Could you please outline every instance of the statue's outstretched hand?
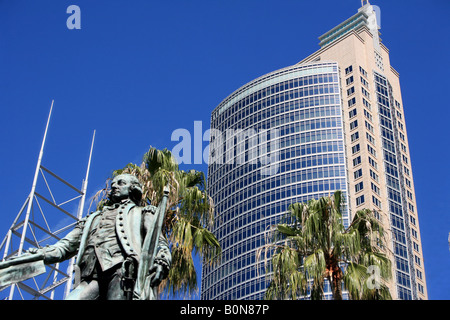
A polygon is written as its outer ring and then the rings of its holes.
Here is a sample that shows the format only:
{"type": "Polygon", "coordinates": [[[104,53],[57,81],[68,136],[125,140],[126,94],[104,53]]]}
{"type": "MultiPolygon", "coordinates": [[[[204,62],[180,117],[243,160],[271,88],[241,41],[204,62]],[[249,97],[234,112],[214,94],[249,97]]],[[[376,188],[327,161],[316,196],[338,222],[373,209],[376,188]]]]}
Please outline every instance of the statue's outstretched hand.
{"type": "Polygon", "coordinates": [[[33,248],[29,248],[27,251],[27,253],[34,254],[36,254],[40,252],[40,249],[39,249],[35,247],[31,247],[33,248]]]}

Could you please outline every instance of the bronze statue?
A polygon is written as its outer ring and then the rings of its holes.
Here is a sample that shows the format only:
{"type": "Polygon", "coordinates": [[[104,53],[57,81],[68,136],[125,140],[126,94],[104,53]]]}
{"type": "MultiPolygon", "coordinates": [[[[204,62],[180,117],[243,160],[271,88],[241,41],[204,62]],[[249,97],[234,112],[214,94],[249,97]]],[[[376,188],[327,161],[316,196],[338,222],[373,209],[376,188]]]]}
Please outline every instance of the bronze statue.
{"type": "Polygon", "coordinates": [[[137,178],[129,174],[117,175],[112,181],[109,199],[111,204],[79,221],[73,231],[53,245],[38,249],[34,248],[28,250],[27,258],[43,259],[44,264],[52,264],[72,258],[76,255],[74,290],[67,296],[67,300],[156,300],[156,288],[168,274],[171,262],[171,255],[167,241],[161,232],[168,192],[166,188],[162,203],[157,207],[151,205],[144,207],[138,205],[142,196],[142,188],[137,178]]]}

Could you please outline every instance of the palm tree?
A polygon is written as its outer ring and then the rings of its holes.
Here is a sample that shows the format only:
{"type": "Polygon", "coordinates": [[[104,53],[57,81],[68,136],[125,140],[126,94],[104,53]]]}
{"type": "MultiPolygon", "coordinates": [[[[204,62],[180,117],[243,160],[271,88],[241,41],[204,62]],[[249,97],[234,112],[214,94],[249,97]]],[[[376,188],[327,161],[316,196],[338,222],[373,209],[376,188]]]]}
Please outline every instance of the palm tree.
{"type": "Polygon", "coordinates": [[[365,209],[357,211],[350,226],[345,228],[342,221],[342,195],[341,191],[336,191],[333,196],[323,197],[318,200],[311,200],[307,203],[297,203],[290,205],[286,223],[280,223],[274,227],[274,241],[266,246],[260,253],[267,257],[271,255],[272,266],[272,278],[266,293],[266,299],[298,299],[309,295],[311,299],[323,299],[325,278],[330,285],[334,300],[342,300],[342,286],[348,291],[350,299],[392,299],[388,289],[377,277],[386,280],[391,277],[391,262],[383,252],[384,240],[384,231],[380,223],[373,215],[371,210],[365,209]],[[378,280],[374,285],[373,279],[378,280]],[[376,270],[376,274],[370,273],[376,270]]]}
{"type": "MultiPolygon", "coordinates": [[[[218,240],[208,229],[213,224],[214,210],[212,200],[205,191],[205,177],[203,172],[193,170],[187,171],[180,170],[177,161],[168,149],[161,150],[151,147],[143,157],[143,161],[139,166],[131,163],[124,168],[113,172],[113,176],[125,173],[134,174],[140,181],[143,188],[142,205],[158,204],[162,198],[163,188],[169,185],[170,192],[168,200],[166,214],[163,226],[163,231],[170,242],[172,257],[172,265],[167,279],[160,284],[160,293],[165,292],[167,296],[180,294],[186,296],[194,294],[198,289],[196,272],[193,255],[199,255],[211,263],[216,262],[220,256],[221,250],[218,240]]],[[[104,199],[98,202],[98,208],[107,203],[106,195],[108,191],[106,186],[97,197],[104,199]]]]}

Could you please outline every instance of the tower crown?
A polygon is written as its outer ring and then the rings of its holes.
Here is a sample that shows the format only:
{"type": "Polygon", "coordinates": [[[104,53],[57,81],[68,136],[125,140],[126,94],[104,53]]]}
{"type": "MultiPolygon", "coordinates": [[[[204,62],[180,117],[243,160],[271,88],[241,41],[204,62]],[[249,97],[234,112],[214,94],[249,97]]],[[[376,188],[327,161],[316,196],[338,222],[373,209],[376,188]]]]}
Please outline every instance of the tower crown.
{"type": "Polygon", "coordinates": [[[319,45],[323,47],[331,43],[352,31],[352,30],[356,30],[364,26],[368,28],[373,35],[375,48],[379,48],[379,44],[380,40],[379,38],[380,20],[379,18],[380,12],[376,10],[377,6],[374,6],[370,4],[369,0],[362,0],[361,2],[362,6],[359,8],[357,13],[319,37],[319,45]]]}

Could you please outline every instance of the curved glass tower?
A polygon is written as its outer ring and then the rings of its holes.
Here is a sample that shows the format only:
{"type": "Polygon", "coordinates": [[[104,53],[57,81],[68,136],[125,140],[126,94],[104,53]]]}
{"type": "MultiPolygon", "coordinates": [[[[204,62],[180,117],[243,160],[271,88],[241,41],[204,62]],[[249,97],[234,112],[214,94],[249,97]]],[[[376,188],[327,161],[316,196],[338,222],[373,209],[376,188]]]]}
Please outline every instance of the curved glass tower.
{"type": "Polygon", "coordinates": [[[407,300],[428,298],[415,191],[405,118],[406,109],[403,104],[398,72],[390,64],[389,51],[379,37],[379,8],[365,1],[357,13],[319,37],[321,48],[295,65],[272,72],[246,84],[223,101],[212,113],[208,189],[215,202],[217,216],[214,231],[222,246],[223,254],[221,263],[215,268],[203,265],[202,299],[261,299],[267,286],[264,267],[256,261],[256,253],[264,243],[268,227],[278,223],[290,204],[328,195],[339,189],[345,193],[344,224],[348,224],[354,211],[369,208],[387,231],[384,251],[392,263],[392,278],[386,281],[393,299],[407,300]]]}
{"type": "MultiPolygon", "coordinates": [[[[262,299],[268,283],[263,263],[257,259],[257,250],[263,245],[269,227],[278,223],[290,204],[329,195],[337,189],[347,193],[347,176],[339,72],[337,63],[324,61],[292,66],[272,72],[250,82],[234,92],[215,108],[211,117],[211,138],[208,174],[208,191],[215,203],[216,219],[213,231],[221,243],[223,253],[221,263],[214,267],[204,264],[203,271],[201,299],[262,299]]],[[[347,225],[349,218],[346,203],[344,213],[344,220],[347,225]]]]}

